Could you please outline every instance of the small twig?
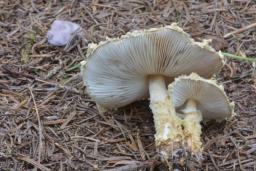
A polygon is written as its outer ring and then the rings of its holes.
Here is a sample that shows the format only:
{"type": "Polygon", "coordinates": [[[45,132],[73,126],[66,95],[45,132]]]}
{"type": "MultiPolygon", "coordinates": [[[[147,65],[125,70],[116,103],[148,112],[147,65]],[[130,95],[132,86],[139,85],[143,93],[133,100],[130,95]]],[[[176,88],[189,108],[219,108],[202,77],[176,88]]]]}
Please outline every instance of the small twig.
{"type": "Polygon", "coordinates": [[[67,120],[65,119],[57,119],[59,120],[47,121],[43,122],[43,125],[48,126],[49,125],[53,125],[62,124],[67,120]]]}
{"type": "Polygon", "coordinates": [[[142,162],[140,163],[136,163],[123,166],[111,169],[105,169],[102,171],[134,171],[146,169],[153,167],[156,163],[152,162],[142,162]]]}
{"type": "Polygon", "coordinates": [[[83,59],[86,59],[86,57],[85,57],[83,52],[79,44],[77,45],[78,51],[80,55],[83,59]]]}
{"type": "Polygon", "coordinates": [[[28,87],[29,90],[34,104],[35,109],[38,122],[38,127],[39,139],[39,143],[38,156],[38,160],[39,164],[41,160],[41,155],[43,147],[43,141],[42,143],[43,139],[43,132],[41,122],[40,117],[37,106],[34,96],[33,92],[32,91],[31,87],[28,87]]]}
{"type": "Polygon", "coordinates": [[[234,34],[239,33],[240,33],[254,27],[256,27],[256,23],[253,23],[244,27],[231,32],[224,35],[224,38],[227,38],[234,34]]]}
{"type": "Polygon", "coordinates": [[[47,140],[49,141],[63,151],[67,156],[67,157],[71,159],[72,157],[73,159],[73,157],[70,151],[62,146],[62,145],[56,142],[51,138],[53,137],[51,137],[47,134],[45,134],[47,140]]]}
{"type": "Polygon", "coordinates": [[[32,159],[27,156],[20,156],[22,155],[15,157],[19,160],[22,160],[26,162],[31,164],[37,168],[43,171],[50,171],[50,169],[41,164],[39,163],[41,162],[38,162],[32,159]]]}
{"type": "Polygon", "coordinates": [[[56,82],[56,83],[54,82],[46,81],[32,75],[21,72],[17,72],[12,70],[5,66],[2,66],[2,69],[3,67],[5,73],[8,74],[13,75],[15,77],[23,76],[24,77],[35,80],[36,81],[41,82],[46,84],[51,85],[55,87],[55,89],[63,89],[76,94],[80,94],[80,92],[75,88],[67,86],[61,85],[61,84],[56,82]]]}
{"type": "Polygon", "coordinates": [[[220,170],[219,169],[213,157],[211,152],[209,151],[208,151],[210,158],[216,170],[220,170]]]}
{"type": "Polygon", "coordinates": [[[33,54],[29,56],[32,58],[47,58],[52,57],[55,55],[53,54],[33,54]]]}
{"type": "Polygon", "coordinates": [[[45,43],[46,41],[47,43],[47,38],[46,37],[44,38],[40,41],[36,43],[33,45],[31,50],[32,54],[32,55],[36,55],[36,48],[41,45],[45,43]]]}
{"type": "Polygon", "coordinates": [[[86,6],[83,5],[85,4],[80,3],[81,6],[86,12],[95,23],[95,24],[99,24],[99,23],[91,13],[86,6]]]}
{"type": "Polygon", "coordinates": [[[53,144],[55,145],[62,150],[63,150],[64,153],[70,158],[72,158],[73,157],[71,153],[68,149],[64,148],[63,146],[56,142],[53,144]]]}
{"type": "Polygon", "coordinates": [[[239,149],[237,152],[238,159],[238,163],[241,171],[245,171],[245,170],[242,165],[241,160],[239,153],[239,149]]]}
{"type": "Polygon", "coordinates": [[[96,141],[94,144],[94,150],[93,154],[94,156],[98,156],[98,151],[99,141],[96,141]]]}
{"type": "Polygon", "coordinates": [[[78,112],[72,112],[61,126],[61,127],[59,128],[64,129],[67,125],[73,118],[77,113],[78,112]]]}
{"type": "Polygon", "coordinates": [[[51,69],[45,77],[43,78],[46,79],[46,80],[51,78],[55,75],[60,71],[61,71],[63,67],[63,63],[62,60],[59,60],[59,65],[55,66],[52,70],[51,69]]]}
{"type": "Polygon", "coordinates": [[[35,12],[40,13],[40,12],[36,7],[34,3],[34,0],[31,0],[31,5],[35,12]]]}
{"type": "Polygon", "coordinates": [[[58,11],[54,14],[53,13],[53,17],[57,17],[59,15],[69,7],[67,5],[63,7],[58,11]]]}
{"type": "Polygon", "coordinates": [[[142,143],[140,139],[140,137],[138,131],[136,136],[137,140],[137,143],[139,150],[142,160],[146,160],[146,156],[147,158],[150,156],[147,155],[142,143]]]}

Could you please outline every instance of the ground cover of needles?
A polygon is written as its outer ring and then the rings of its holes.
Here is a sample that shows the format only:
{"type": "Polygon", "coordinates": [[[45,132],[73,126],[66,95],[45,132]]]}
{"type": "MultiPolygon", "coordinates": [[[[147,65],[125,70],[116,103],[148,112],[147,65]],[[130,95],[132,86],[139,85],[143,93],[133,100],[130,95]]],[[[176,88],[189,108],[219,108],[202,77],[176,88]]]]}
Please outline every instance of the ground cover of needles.
{"type": "MultiPolygon", "coordinates": [[[[108,169],[121,170],[156,169],[161,167],[156,155],[154,143],[154,128],[152,114],[146,101],[137,102],[126,107],[103,115],[99,114],[94,103],[88,96],[79,74],[79,62],[85,58],[88,43],[102,41],[107,37],[117,37],[131,30],[155,27],[176,22],[197,41],[206,38],[212,39],[212,45],[216,50],[220,50],[241,56],[256,57],[256,27],[245,29],[256,21],[256,0],[223,0],[219,1],[209,0],[205,1],[191,0],[182,1],[178,0],[143,0],[95,0],[91,1],[83,0],[62,1],[58,0],[1,0],[0,5],[0,166],[1,170],[33,170],[37,168],[44,171],[53,170],[101,170],[108,169]],[[58,47],[48,44],[45,36],[51,24],[56,19],[63,19],[78,23],[85,30],[84,38],[75,40],[68,47],[58,47]],[[234,34],[228,35],[227,34],[242,28],[242,30],[234,34]]],[[[217,76],[218,81],[222,83],[229,98],[235,102],[235,111],[238,115],[231,120],[219,123],[211,122],[204,125],[202,139],[204,146],[203,159],[202,163],[186,161],[187,170],[256,170],[256,83],[255,69],[252,62],[241,61],[225,58],[226,63],[222,70],[217,76]]]]}

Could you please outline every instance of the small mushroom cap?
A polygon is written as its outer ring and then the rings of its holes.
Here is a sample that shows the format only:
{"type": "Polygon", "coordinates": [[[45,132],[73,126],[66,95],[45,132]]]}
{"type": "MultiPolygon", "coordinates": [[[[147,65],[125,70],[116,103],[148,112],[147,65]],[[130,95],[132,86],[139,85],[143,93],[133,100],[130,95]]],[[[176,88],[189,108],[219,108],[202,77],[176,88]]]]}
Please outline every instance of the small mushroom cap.
{"type": "Polygon", "coordinates": [[[216,84],[215,80],[209,80],[205,79],[194,73],[193,73],[188,76],[181,76],[175,79],[173,83],[168,86],[168,90],[170,94],[170,96],[177,111],[183,111],[186,103],[190,99],[195,101],[197,105],[197,110],[200,110],[205,120],[211,120],[213,119],[219,121],[231,117],[234,113],[234,104],[229,102],[228,98],[225,93],[223,87],[216,84]]]}
{"type": "Polygon", "coordinates": [[[214,73],[218,72],[223,65],[222,56],[209,46],[206,40],[201,43],[196,42],[190,38],[191,37],[175,24],[159,28],[155,28],[147,30],[130,32],[118,38],[112,39],[97,44],[90,44],[87,53],[88,62],[82,62],[81,70],[83,78],[89,94],[98,104],[108,108],[115,108],[123,106],[140,99],[148,94],[148,76],[151,75],[164,75],[162,76],[173,78],[182,74],[188,74],[192,72],[197,72],[202,76],[207,78],[211,77],[214,73]]]}

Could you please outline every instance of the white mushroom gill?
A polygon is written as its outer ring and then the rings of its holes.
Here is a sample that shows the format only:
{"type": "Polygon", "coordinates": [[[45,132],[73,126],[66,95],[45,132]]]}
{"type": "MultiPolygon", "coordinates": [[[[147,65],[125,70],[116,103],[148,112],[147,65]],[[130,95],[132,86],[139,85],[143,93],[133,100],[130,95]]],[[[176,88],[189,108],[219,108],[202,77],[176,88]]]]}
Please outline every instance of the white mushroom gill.
{"type": "Polygon", "coordinates": [[[230,103],[222,87],[217,85],[215,81],[205,79],[194,73],[193,73],[188,76],[181,76],[175,79],[175,81],[168,87],[169,93],[172,99],[173,104],[176,109],[184,114],[184,119],[182,125],[183,125],[185,142],[187,143],[187,146],[192,153],[199,154],[202,152],[201,131],[201,127],[200,123],[203,119],[210,120],[208,119],[223,120],[232,117],[234,114],[234,107],[232,103],[230,103]]]}
{"type": "Polygon", "coordinates": [[[193,72],[199,73],[201,76],[209,78],[222,67],[222,60],[218,53],[208,50],[208,48],[201,48],[198,44],[193,42],[186,34],[172,29],[170,27],[163,27],[150,32],[148,31],[137,33],[134,35],[131,33],[118,39],[109,40],[105,43],[100,43],[98,46],[94,44],[89,46],[93,49],[89,49],[88,61],[86,65],[82,65],[82,68],[85,68],[82,74],[89,94],[96,101],[103,106],[109,108],[116,108],[124,106],[142,98],[148,93],[148,81],[147,79],[149,75],[159,75],[174,78],[179,75],[186,74],[193,72]]]}

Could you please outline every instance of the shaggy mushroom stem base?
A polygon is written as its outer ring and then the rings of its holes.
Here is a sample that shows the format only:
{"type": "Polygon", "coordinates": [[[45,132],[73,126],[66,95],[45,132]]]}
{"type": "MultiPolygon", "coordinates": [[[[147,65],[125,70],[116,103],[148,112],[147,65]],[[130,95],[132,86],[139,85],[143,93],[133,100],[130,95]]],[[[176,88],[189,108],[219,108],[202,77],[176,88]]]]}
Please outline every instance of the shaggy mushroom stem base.
{"type": "Polygon", "coordinates": [[[181,146],[180,142],[181,143],[183,138],[182,121],[176,114],[175,110],[169,97],[167,91],[165,81],[163,76],[150,76],[149,81],[150,103],[150,107],[153,113],[155,128],[156,131],[155,136],[155,142],[157,147],[160,151],[161,154],[168,158],[173,152],[181,146]]]}
{"type": "Polygon", "coordinates": [[[198,111],[196,105],[197,107],[196,101],[189,99],[186,104],[185,110],[183,110],[185,117],[183,121],[184,131],[185,140],[189,149],[189,151],[190,151],[196,155],[200,155],[202,151],[201,133],[202,133],[201,129],[201,125],[200,123],[202,120],[202,115],[200,111],[198,111]]]}

